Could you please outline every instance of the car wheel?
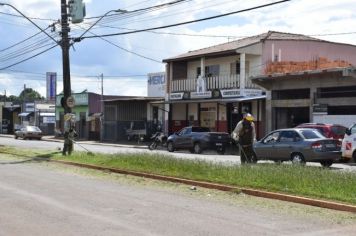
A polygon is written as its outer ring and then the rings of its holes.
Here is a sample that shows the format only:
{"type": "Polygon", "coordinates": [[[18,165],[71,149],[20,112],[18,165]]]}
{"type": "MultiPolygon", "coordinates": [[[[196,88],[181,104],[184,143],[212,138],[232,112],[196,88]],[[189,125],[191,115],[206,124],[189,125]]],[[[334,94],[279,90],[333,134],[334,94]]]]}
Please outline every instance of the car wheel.
{"type": "Polygon", "coordinates": [[[293,164],[305,164],[305,160],[302,154],[300,153],[293,153],[291,156],[291,160],[293,164]]]}
{"type": "Polygon", "coordinates": [[[174,152],[174,147],[173,142],[168,142],[167,146],[167,150],[170,152],[174,152]]]}
{"type": "Polygon", "coordinates": [[[331,160],[324,160],[326,161],[321,161],[320,163],[323,167],[327,168],[331,166],[333,163],[333,161],[331,160]]]}
{"type": "Polygon", "coordinates": [[[198,154],[202,153],[202,149],[200,143],[195,143],[193,149],[194,149],[194,153],[198,154]]]}
{"type": "Polygon", "coordinates": [[[18,136],[16,135],[13,137],[16,139],[18,139],[18,136]]]}

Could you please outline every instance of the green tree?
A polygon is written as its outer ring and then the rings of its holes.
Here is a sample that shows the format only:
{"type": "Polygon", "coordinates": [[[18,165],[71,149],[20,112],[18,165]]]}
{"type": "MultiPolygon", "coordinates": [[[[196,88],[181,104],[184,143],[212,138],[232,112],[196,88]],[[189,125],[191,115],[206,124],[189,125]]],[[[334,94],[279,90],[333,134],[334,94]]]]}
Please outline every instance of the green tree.
{"type": "Polygon", "coordinates": [[[18,96],[20,102],[32,102],[36,100],[44,100],[45,98],[43,97],[36,91],[31,88],[26,88],[20,93],[19,98],[18,96]]]}

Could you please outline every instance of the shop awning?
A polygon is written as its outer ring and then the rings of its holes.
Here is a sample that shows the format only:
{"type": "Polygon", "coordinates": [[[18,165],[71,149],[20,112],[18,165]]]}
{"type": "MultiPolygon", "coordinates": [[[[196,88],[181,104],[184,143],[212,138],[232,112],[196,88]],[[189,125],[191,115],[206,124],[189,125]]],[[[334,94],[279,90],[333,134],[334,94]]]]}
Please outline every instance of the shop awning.
{"type": "Polygon", "coordinates": [[[50,117],[54,117],[55,115],[55,113],[40,113],[40,116],[50,117]]]}
{"type": "Polygon", "coordinates": [[[259,96],[240,97],[234,98],[229,98],[205,99],[199,99],[181,100],[175,100],[165,101],[164,103],[168,104],[185,103],[226,103],[240,102],[247,101],[257,100],[261,100],[266,98],[266,95],[261,95],[259,96]]]}
{"type": "Polygon", "coordinates": [[[17,116],[21,117],[25,117],[29,115],[31,113],[22,112],[24,113],[21,113],[17,116]]]}

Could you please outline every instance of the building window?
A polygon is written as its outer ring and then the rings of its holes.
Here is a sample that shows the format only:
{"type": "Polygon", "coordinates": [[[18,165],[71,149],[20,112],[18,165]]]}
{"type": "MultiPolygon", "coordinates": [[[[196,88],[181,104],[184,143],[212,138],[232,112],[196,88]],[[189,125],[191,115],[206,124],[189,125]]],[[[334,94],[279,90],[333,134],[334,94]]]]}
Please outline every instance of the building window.
{"type": "Polygon", "coordinates": [[[317,93],[317,97],[320,98],[328,98],[347,97],[356,97],[356,86],[346,86],[344,87],[334,87],[322,88],[318,88],[317,93]]]}
{"type": "Polygon", "coordinates": [[[328,106],[328,115],[356,115],[356,106],[328,106]]]}
{"type": "MultiPolygon", "coordinates": [[[[212,65],[208,66],[205,66],[205,77],[218,76],[219,76],[220,72],[220,66],[218,65],[212,65]]],[[[201,76],[201,67],[197,67],[197,78],[200,74],[201,76]]]]}
{"type": "Polygon", "coordinates": [[[310,99],[310,89],[289,89],[287,90],[272,90],[272,100],[281,100],[298,99],[310,99]]]}

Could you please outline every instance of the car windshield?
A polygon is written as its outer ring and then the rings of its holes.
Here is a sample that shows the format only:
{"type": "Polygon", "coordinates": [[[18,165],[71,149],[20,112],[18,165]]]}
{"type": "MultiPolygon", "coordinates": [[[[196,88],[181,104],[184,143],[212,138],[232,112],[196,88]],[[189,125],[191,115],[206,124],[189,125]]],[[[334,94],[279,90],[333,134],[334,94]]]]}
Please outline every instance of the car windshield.
{"type": "Polygon", "coordinates": [[[35,132],[40,132],[41,131],[38,127],[32,126],[28,126],[26,127],[27,131],[33,132],[37,131],[35,132]]]}
{"type": "Polygon", "coordinates": [[[192,127],[192,132],[210,132],[210,129],[206,127],[192,127]]]}
{"type": "Polygon", "coordinates": [[[321,133],[316,130],[302,130],[301,132],[302,136],[306,139],[310,139],[325,138],[321,133]]]}

